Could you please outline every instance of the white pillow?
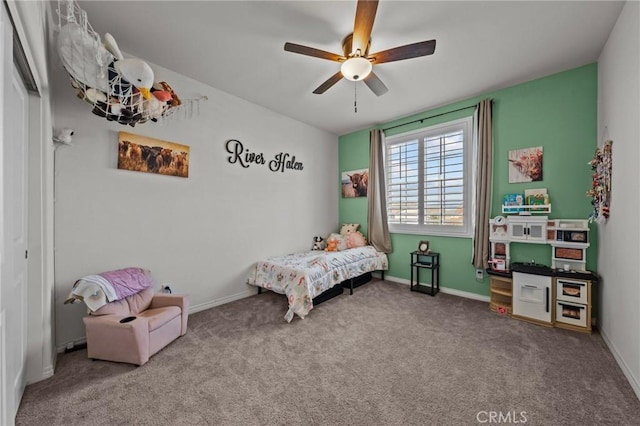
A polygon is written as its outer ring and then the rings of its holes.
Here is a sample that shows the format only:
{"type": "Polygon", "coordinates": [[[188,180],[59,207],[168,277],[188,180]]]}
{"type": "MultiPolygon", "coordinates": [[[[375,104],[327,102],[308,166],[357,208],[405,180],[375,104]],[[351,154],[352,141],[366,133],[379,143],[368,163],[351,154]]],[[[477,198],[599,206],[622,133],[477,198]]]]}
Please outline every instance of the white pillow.
{"type": "Polygon", "coordinates": [[[340,230],[340,234],[344,236],[345,236],[351,232],[355,232],[359,229],[360,225],[361,224],[343,224],[340,230]]]}

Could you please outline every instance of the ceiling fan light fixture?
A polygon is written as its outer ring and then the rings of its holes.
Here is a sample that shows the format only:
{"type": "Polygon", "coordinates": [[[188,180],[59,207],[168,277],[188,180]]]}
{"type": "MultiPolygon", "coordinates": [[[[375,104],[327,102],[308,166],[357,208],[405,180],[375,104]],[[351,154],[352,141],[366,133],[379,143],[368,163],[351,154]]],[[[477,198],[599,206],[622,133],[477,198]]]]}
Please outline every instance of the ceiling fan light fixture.
{"type": "Polygon", "coordinates": [[[362,57],[352,57],[343,62],[341,66],[341,72],[345,78],[351,81],[358,81],[362,80],[368,76],[372,70],[372,66],[371,62],[367,59],[362,57]]]}

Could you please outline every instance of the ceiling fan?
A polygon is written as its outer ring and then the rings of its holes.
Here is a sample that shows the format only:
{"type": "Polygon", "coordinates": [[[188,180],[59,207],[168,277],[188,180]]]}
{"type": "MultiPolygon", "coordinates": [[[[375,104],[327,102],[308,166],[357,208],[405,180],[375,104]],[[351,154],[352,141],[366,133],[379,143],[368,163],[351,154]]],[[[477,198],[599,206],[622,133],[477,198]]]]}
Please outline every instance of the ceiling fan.
{"type": "Polygon", "coordinates": [[[378,4],[378,0],[358,0],[356,10],[353,33],[346,36],[342,43],[343,55],[337,54],[314,48],[288,42],[284,46],[285,51],[316,57],[342,63],[341,69],[314,90],[313,94],[322,94],[344,77],[352,81],[364,80],[365,84],[379,97],[389,90],[372,69],[373,65],[430,55],[435,52],[436,40],[424,41],[397,47],[374,53],[369,55],[370,39],[378,4]]]}

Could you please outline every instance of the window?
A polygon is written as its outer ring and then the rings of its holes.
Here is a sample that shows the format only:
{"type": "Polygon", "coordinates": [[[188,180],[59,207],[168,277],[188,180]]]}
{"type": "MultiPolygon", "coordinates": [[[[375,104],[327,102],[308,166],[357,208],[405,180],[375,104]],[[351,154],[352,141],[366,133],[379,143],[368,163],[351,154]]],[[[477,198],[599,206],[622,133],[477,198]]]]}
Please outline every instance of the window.
{"type": "Polygon", "coordinates": [[[388,137],[385,141],[385,173],[387,188],[387,211],[390,232],[471,237],[471,190],[471,172],[470,160],[472,148],[472,116],[411,132],[388,137]]]}

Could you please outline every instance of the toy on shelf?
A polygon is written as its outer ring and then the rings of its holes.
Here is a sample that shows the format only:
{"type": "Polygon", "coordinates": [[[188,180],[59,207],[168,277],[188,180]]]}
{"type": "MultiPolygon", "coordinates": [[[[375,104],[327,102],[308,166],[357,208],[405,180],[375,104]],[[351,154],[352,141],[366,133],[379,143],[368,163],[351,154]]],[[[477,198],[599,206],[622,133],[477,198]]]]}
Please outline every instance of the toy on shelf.
{"type": "Polygon", "coordinates": [[[534,190],[527,190],[523,193],[511,194],[507,194],[503,196],[502,214],[517,214],[525,216],[533,214],[549,214],[551,211],[551,205],[545,189],[536,189],[534,190]]]}
{"type": "Polygon", "coordinates": [[[544,207],[550,205],[549,197],[546,189],[525,189],[525,195],[526,205],[531,206],[531,211],[535,211],[537,210],[545,213],[549,213],[544,207]],[[540,207],[534,207],[538,205],[540,207]]]}
{"type": "Polygon", "coordinates": [[[505,194],[503,197],[502,213],[518,213],[522,211],[522,207],[524,204],[524,194],[520,193],[515,194],[505,194]]]}

